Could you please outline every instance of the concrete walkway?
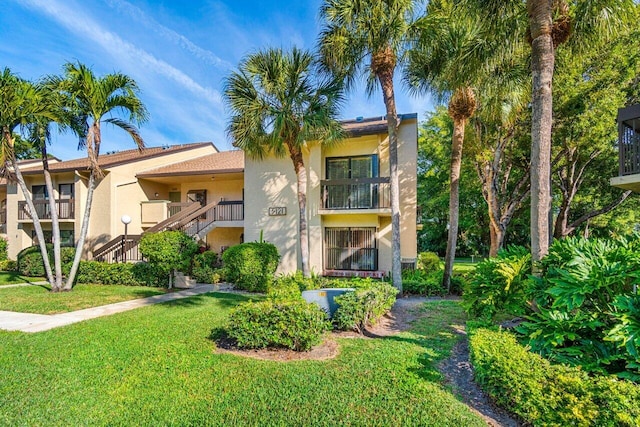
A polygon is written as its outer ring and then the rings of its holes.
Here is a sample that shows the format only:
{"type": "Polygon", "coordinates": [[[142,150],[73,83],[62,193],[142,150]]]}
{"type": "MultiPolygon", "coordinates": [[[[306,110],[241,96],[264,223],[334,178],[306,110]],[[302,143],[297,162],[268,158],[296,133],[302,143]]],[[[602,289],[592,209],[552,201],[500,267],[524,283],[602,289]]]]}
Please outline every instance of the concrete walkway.
{"type": "Polygon", "coordinates": [[[39,281],[41,282],[23,283],[2,285],[0,285],[0,290],[6,288],[22,287],[31,286],[35,286],[46,285],[49,283],[46,281],[39,281]]]}
{"type": "Polygon", "coordinates": [[[109,315],[159,303],[177,300],[210,292],[226,290],[224,286],[212,285],[201,285],[194,288],[145,298],[132,300],[60,314],[48,315],[25,313],[21,313],[6,311],[0,311],[0,329],[11,331],[34,332],[40,332],[90,319],[109,315]]]}

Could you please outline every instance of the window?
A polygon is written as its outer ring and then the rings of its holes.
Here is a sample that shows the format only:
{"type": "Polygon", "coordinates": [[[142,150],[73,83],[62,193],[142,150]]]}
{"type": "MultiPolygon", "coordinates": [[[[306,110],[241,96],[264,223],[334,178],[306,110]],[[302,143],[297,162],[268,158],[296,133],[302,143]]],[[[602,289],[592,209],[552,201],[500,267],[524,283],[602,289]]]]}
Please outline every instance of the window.
{"type": "Polygon", "coordinates": [[[327,180],[324,191],[324,207],[330,209],[368,209],[378,207],[378,197],[379,183],[373,179],[379,177],[379,164],[377,155],[369,155],[365,156],[358,156],[326,159],[326,172],[327,180]]]}
{"type": "Polygon", "coordinates": [[[32,188],[32,200],[48,200],[48,193],[45,185],[33,185],[32,188]]]}
{"type": "Polygon", "coordinates": [[[378,264],[378,255],[376,235],[376,228],[370,227],[362,227],[358,228],[325,228],[325,269],[332,270],[343,270],[372,271],[377,270],[378,264]]]}
{"type": "Polygon", "coordinates": [[[73,195],[74,191],[73,184],[59,184],[59,198],[63,200],[66,200],[73,199],[74,193],[73,195]]]}
{"type": "MultiPolygon", "coordinates": [[[[74,234],[74,230],[60,230],[60,234],[61,246],[67,246],[72,247],[75,245],[74,234]]],[[[45,238],[45,243],[52,243],[52,230],[43,230],[44,240],[45,238]]],[[[35,230],[32,230],[32,245],[38,245],[38,239],[36,235],[35,230]]]]}

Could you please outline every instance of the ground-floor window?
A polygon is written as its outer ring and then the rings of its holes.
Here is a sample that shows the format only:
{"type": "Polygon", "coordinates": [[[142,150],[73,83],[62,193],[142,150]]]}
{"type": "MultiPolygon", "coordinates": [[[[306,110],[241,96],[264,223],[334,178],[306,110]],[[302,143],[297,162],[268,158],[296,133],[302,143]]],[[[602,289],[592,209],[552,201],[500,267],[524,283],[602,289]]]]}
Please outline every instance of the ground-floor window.
{"type": "MultiPolygon", "coordinates": [[[[74,234],[74,230],[60,230],[61,246],[75,246],[74,234]]],[[[46,243],[52,243],[52,230],[43,230],[44,239],[46,243]]],[[[38,239],[36,235],[35,230],[32,230],[32,241],[33,245],[38,245],[38,239]]]]}
{"type": "Polygon", "coordinates": [[[362,228],[350,228],[325,228],[325,244],[324,268],[328,270],[341,270],[374,271],[378,269],[378,253],[375,227],[362,228]]]}

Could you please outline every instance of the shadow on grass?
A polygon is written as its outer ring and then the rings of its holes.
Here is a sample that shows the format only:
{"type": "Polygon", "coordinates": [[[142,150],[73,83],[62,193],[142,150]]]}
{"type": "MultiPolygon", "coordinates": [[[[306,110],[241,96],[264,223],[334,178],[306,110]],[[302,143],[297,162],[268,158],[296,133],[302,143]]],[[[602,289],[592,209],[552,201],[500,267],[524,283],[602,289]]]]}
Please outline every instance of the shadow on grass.
{"type": "Polygon", "coordinates": [[[250,296],[238,294],[212,292],[193,296],[166,302],[165,305],[173,307],[189,307],[198,306],[209,302],[213,299],[215,299],[216,303],[223,308],[231,308],[236,306],[240,303],[256,299],[254,296],[250,296]]]}

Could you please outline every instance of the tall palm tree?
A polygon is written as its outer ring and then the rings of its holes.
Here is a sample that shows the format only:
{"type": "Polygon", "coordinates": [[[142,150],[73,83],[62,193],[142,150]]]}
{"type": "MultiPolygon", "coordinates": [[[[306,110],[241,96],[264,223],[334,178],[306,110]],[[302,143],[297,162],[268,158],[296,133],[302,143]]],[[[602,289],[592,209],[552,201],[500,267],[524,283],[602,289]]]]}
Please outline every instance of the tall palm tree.
{"type": "Polygon", "coordinates": [[[281,157],[288,155],[292,161],[297,180],[297,194],[299,209],[299,237],[303,275],[310,277],[309,250],[306,207],[307,175],[303,157],[303,149],[309,141],[318,141],[322,144],[330,144],[340,141],[343,136],[342,128],[337,119],[343,99],[342,83],[335,79],[318,79],[314,73],[316,66],[313,55],[306,51],[294,48],[289,53],[279,49],[268,49],[249,55],[241,61],[238,69],[224,80],[224,98],[231,111],[228,131],[236,146],[242,149],[251,158],[262,159],[269,155],[281,157]]]}
{"type": "Polygon", "coordinates": [[[419,92],[430,92],[442,101],[448,99],[448,113],[453,122],[450,176],[449,225],[443,279],[443,287],[450,290],[458,233],[459,215],[459,181],[466,124],[475,112],[477,105],[474,86],[478,79],[483,61],[487,55],[486,44],[480,21],[464,14],[462,10],[455,9],[450,2],[446,1],[431,1],[427,7],[427,13],[416,23],[419,30],[419,36],[414,47],[409,53],[404,75],[412,89],[419,92]]]}
{"type": "Polygon", "coordinates": [[[548,253],[550,237],[551,183],[550,177],[551,171],[552,97],[552,85],[556,48],[569,40],[591,43],[604,41],[611,37],[616,31],[634,12],[636,6],[634,0],[518,0],[514,1],[494,0],[467,0],[477,7],[487,22],[504,23],[516,17],[528,16],[527,37],[531,45],[532,106],[531,151],[531,248],[534,264],[548,253]]]}
{"type": "Polygon", "coordinates": [[[80,135],[79,148],[86,148],[89,164],[89,173],[86,204],[80,233],[73,262],[64,290],[71,290],[83,251],[88,228],[94,190],[104,174],[98,163],[102,139],[101,130],[102,123],[110,124],[120,128],[129,134],[140,151],[144,148],[144,142],[136,126],[141,124],[147,120],[147,110],[138,96],[139,89],[135,81],[126,75],[119,73],[108,74],[98,78],[89,67],[79,63],[66,63],[63,68],[65,74],[61,77],[51,76],[48,83],[57,88],[64,100],[65,111],[76,118],[76,122],[81,122],[84,128],[80,135]],[[128,115],[128,121],[115,116],[120,114],[128,115]]]}
{"type": "Polygon", "coordinates": [[[34,204],[19,167],[16,156],[14,132],[19,128],[26,129],[40,120],[54,118],[42,88],[13,74],[9,69],[5,68],[0,75],[0,129],[1,133],[0,158],[0,166],[4,174],[15,179],[25,197],[28,208],[33,221],[34,228],[43,259],[47,279],[51,285],[53,290],[57,290],[56,285],[49,260],[43,232],[34,204]]]}
{"type": "Polygon", "coordinates": [[[371,95],[379,83],[385,105],[389,139],[389,151],[392,227],[392,282],[402,292],[400,229],[400,208],[398,162],[398,137],[399,119],[397,114],[394,90],[394,75],[396,68],[402,64],[413,34],[415,0],[324,0],[320,13],[325,25],[319,37],[319,48],[324,66],[338,76],[343,76],[349,85],[362,75],[366,78],[367,90],[371,95]]]}

